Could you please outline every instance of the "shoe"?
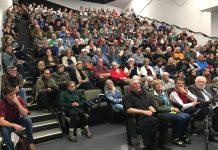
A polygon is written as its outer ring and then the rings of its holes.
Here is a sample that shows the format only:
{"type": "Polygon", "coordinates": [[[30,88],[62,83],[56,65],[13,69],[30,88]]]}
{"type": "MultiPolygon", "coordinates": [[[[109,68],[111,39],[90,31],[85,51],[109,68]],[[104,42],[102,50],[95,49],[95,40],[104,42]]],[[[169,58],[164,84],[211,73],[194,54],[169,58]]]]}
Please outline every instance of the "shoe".
{"type": "Polygon", "coordinates": [[[186,136],[184,136],[179,139],[186,144],[191,144],[191,140],[186,136]]]}
{"type": "Polygon", "coordinates": [[[218,143],[218,139],[216,139],[213,135],[209,135],[209,141],[211,141],[217,143],[218,143]]]}
{"type": "Polygon", "coordinates": [[[157,146],[157,149],[164,150],[171,150],[173,149],[165,146],[157,146]]]}
{"type": "Polygon", "coordinates": [[[92,138],[93,135],[92,134],[89,128],[90,127],[85,127],[85,131],[87,138],[92,138]]]}
{"type": "Polygon", "coordinates": [[[70,134],[68,138],[70,142],[71,141],[74,142],[78,142],[77,136],[76,136],[72,134],[70,134]]]}
{"type": "Polygon", "coordinates": [[[29,150],[36,150],[36,148],[34,144],[29,144],[29,150]]]}
{"type": "Polygon", "coordinates": [[[186,144],[178,138],[177,139],[173,139],[172,142],[174,144],[181,147],[186,147],[186,144]]]}
{"type": "Polygon", "coordinates": [[[218,136],[218,132],[216,131],[212,128],[210,128],[210,135],[214,136],[218,136]]]}

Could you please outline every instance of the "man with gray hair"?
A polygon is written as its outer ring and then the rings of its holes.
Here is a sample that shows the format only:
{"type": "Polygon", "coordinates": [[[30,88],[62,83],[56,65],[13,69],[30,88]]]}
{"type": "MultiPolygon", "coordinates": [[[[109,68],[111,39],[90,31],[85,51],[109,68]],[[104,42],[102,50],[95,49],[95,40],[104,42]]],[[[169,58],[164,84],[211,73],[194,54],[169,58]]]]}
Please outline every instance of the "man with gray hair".
{"type": "Polygon", "coordinates": [[[214,100],[217,101],[218,101],[218,76],[217,76],[213,78],[212,82],[212,86],[208,87],[208,91],[211,95],[214,100]]]}
{"type": "MultiPolygon", "coordinates": [[[[214,115],[212,117],[212,130],[218,132],[218,102],[214,100],[212,96],[209,92],[205,87],[206,87],[206,78],[202,76],[198,76],[195,80],[195,84],[190,86],[189,85],[189,90],[196,96],[198,101],[200,102],[200,106],[204,104],[205,102],[209,102],[210,104],[213,108],[209,113],[210,114],[212,114],[211,111],[213,111],[214,115]]],[[[209,136],[209,140],[213,141],[217,143],[218,143],[218,139],[214,139],[216,138],[214,136],[210,134],[209,136]]]]}
{"type": "MultiPolygon", "coordinates": [[[[125,96],[123,100],[124,108],[127,114],[135,114],[137,123],[138,123],[140,131],[142,136],[143,142],[147,149],[152,150],[154,150],[156,146],[155,144],[158,143],[158,145],[161,149],[165,149],[167,150],[170,149],[164,146],[166,142],[167,138],[166,139],[167,134],[168,124],[168,120],[164,117],[160,115],[157,118],[155,115],[156,111],[152,105],[153,104],[151,100],[149,99],[149,95],[145,93],[141,92],[140,80],[136,79],[132,79],[130,82],[130,87],[131,91],[125,96]],[[159,135],[158,142],[156,142],[157,140],[156,134],[159,129],[159,135]]],[[[134,132],[134,127],[130,127],[132,126],[130,124],[129,132],[134,132]]]]}
{"type": "Polygon", "coordinates": [[[169,73],[167,72],[163,72],[162,76],[162,80],[160,81],[162,81],[164,90],[166,90],[171,89],[175,87],[175,83],[174,80],[169,78],[169,73]]]}

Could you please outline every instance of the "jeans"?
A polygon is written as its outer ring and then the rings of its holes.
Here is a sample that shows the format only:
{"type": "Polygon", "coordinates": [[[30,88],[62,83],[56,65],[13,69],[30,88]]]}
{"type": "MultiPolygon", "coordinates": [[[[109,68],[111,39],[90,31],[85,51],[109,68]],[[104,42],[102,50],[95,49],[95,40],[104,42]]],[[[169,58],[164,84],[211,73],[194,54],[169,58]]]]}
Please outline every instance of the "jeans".
{"type": "Polygon", "coordinates": [[[113,109],[117,109],[121,111],[123,111],[123,105],[121,104],[113,104],[112,107],[113,105],[113,109]]]}
{"type": "Polygon", "coordinates": [[[16,94],[19,96],[24,100],[25,104],[27,104],[26,91],[24,88],[20,88],[19,92],[16,94]]]}
{"type": "Polygon", "coordinates": [[[186,113],[185,113],[180,112],[175,114],[167,113],[163,113],[163,117],[164,116],[172,123],[173,131],[173,138],[179,138],[185,135],[187,131],[190,120],[190,115],[186,113]]]}
{"type": "MultiPolygon", "coordinates": [[[[31,118],[27,117],[21,117],[23,118],[19,118],[14,122],[25,127],[26,131],[27,138],[28,144],[33,144],[33,140],[32,131],[33,131],[32,126],[32,122],[31,118]]],[[[6,145],[7,150],[14,150],[14,148],[13,144],[11,140],[11,134],[14,130],[14,128],[5,126],[1,126],[0,129],[1,129],[1,133],[3,140],[3,141],[6,145]]]]}

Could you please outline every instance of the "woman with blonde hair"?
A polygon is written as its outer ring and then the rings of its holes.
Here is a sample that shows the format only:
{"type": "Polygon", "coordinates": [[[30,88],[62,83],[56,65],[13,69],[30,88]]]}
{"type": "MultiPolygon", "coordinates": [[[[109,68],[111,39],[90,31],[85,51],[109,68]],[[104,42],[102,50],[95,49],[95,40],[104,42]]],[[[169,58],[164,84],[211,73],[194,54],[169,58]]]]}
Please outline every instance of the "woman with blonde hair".
{"type": "Polygon", "coordinates": [[[122,100],[122,96],[121,92],[116,89],[112,80],[111,79],[107,79],[109,80],[106,80],[105,85],[105,95],[108,101],[112,104],[113,110],[117,109],[121,111],[123,110],[122,100]]]}
{"type": "Polygon", "coordinates": [[[168,60],[168,62],[166,66],[165,67],[165,71],[169,73],[170,74],[170,78],[174,79],[175,77],[175,73],[176,75],[177,70],[174,58],[172,57],[171,56],[168,60]]]}
{"type": "Polygon", "coordinates": [[[89,90],[87,89],[92,89],[94,88],[91,81],[89,79],[87,75],[83,69],[83,63],[80,61],[78,61],[76,65],[75,73],[76,75],[76,82],[78,85],[77,84],[78,89],[84,89],[89,90]]]}

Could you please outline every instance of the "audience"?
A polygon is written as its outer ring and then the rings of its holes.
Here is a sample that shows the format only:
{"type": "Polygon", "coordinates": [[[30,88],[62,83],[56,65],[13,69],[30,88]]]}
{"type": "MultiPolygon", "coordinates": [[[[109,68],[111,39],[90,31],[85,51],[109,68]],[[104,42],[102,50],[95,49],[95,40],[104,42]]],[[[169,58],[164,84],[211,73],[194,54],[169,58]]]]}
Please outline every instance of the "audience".
{"type": "Polygon", "coordinates": [[[147,149],[155,149],[156,145],[157,142],[158,146],[162,149],[166,149],[165,146],[167,134],[168,124],[168,119],[160,115],[157,118],[155,115],[156,111],[154,107],[152,105],[151,99],[149,99],[147,94],[141,92],[140,81],[137,79],[133,79],[130,81],[130,85],[131,91],[123,98],[124,110],[125,110],[127,114],[134,114],[138,117],[136,117],[136,121],[138,122],[139,128],[142,136],[143,142],[147,149]],[[156,133],[159,129],[159,138],[156,137],[156,133]]]}
{"type": "Polygon", "coordinates": [[[157,79],[158,80],[154,80],[153,85],[154,91],[151,95],[150,98],[153,102],[154,108],[155,108],[157,112],[161,113],[164,117],[168,118],[168,119],[172,125],[173,130],[172,133],[173,140],[171,141],[175,144],[179,146],[183,147],[187,146],[184,144],[191,144],[191,142],[187,137],[186,135],[189,124],[190,118],[189,114],[181,112],[180,111],[178,108],[174,107],[173,106],[170,100],[167,95],[168,94],[163,91],[163,85],[162,81],[157,79]]]}
{"type": "MultiPolygon", "coordinates": [[[[149,22],[146,18],[142,21],[135,15],[134,10],[127,10],[119,15],[116,10],[110,11],[82,8],[80,12],[65,10],[63,11],[59,10],[49,9],[43,5],[38,7],[34,3],[33,6],[26,4],[18,4],[6,13],[2,41],[3,48],[2,59],[4,72],[2,83],[3,88],[10,86],[14,87],[18,96],[22,97],[25,102],[26,100],[25,92],[22,87],[24,81],[20,75],[18,75],[15,69],[25,78],[27,73],[24,70],[34,74],[33,82],[36,86],[38,102],[53,112],[57,112],[59,92],[66,83],[72,80],[77,83],[76,88],[83,89],[101,88],[104,91],[106,80],[106,93],[110,93],[112,97],[118,92],[113,85],[123,85],[129,83],[131,78],[137,78],[143,87],[142,92],[147,92],[152,95],[161,88],[160,93],[166,94],[161,90],[166,90],[173,104],[177,104],[181,107],[183,111],[192,115],[195,110],[201,106],[203,100],[210,101],[217,99],[216,77],[218,74],[217,40],[210,40],[204,45],[199,46],[194,34],[188,35],[185,30],[180,33],[176,33],[174,27],[163,24],[159,25],[154,22],[149,22]],[[34,47],[35,58],[38,58],[38,67],[33,68],[23,56],[28,57],[29,51],[23,51],[19,42],[19,33],[16,26],[17,20],[23,17],[29,25],[30,32],[34,47]],[[155,78],[162,79],[162,83],[157,85],[153,85],[155,78]],[[200,82],[198,74],[204,76],[206,80],[200,82]],[[189,91],[184,87],[184,79],[189,87],[189,91]],[[204,88],[206,83],[213,83],[208,88],[204,88]],[[12,65],[16,67],[9,70],[12,65]],[[172,88],[175,90],[170,94],[172,88]],[[52,71],[52,78],[49,76],[52,71]],[[167,65],[164,61],[168,61],[167,65]],[[65,69],[68,73],[64,72],[65,69]]],[[[181,127],[175,126],[183,131],[178,134],[173,130],[174,138],[174,143],[184,145],[186,138],[182,138],[185,133],[186,126],[181,127]]],[[[76,141],[76,125],[71,122],[70,136],[70,140],[76,141]]],[[[216,109],[214,109],[212,119],[214,130],[218,130],[217,121],[216,109]]],[[[152,149],[154,143],[149,140],[143,143],[152,149]]],[[[70,88],[70,86],[66,91],[75,95],[75,87],[70,88]]],[[[155,133],[158,122],[153,120],[154,128],[150,132],[155,133]]],[[[142,123],[140,127],[145,123],[147,118],[138,118],[142,123]]],[[[78,114],[71,116],[73,112],[68,112],[69,117],[75,118],[78,114]]],[[[155,108],[158,112],[160,107],[156,107],[150,111],[155,114],[155,108]]],[[[146,129],[143,129],[143,139],[145,140],[146,133],[146,129]]],[[[135,94],[133,85],[133,90],[129,88],[130,94],[135,94]]],[[[209,140],[216,141],[211,135],[209,140]]],[[[217,102],[213,101],[213,107],[215,107],[217,102]]],[[[76,103],[72,108],[77,109],[76,103]]],[[[113,101],[112,103],[113,108],[115,108],[113,101]]],[[[175,116],[182,113],[178,112],[175,116]]],[[[33,142],[28,141],[30,145],[33,142]]],[[[86,126],[87,122],[83,125],[86,126]]]]}

